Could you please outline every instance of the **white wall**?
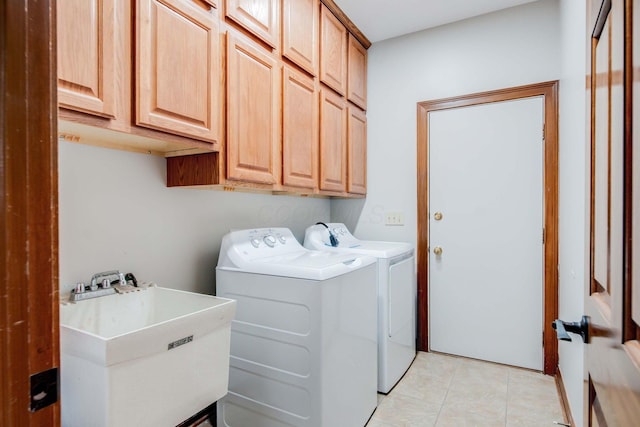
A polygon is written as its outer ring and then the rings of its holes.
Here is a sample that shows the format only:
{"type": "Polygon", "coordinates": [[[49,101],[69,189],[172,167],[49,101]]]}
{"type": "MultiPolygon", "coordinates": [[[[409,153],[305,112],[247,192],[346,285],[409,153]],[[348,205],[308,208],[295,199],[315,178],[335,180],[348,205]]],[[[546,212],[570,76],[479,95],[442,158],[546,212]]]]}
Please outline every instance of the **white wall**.
{"type": "Polygon", "coordinates": [[[204,293],[213,293],[215,274],[221,240],[224,234],[231,229],[277,226],[289,226],[299,240],[303,240],[305,228],[317,221],[329,221],[330,201],[325,199],[186,189],[166,187],[165,159],[158,157],[63,142],[59,143],[59,196],[60,272],[61,292],[69,292],[75,282],[89,280],[93,273],[114,269],[134,273],[139,280],[155,282],[162,286],[204,293]]]}
{"type": "MultiPolygon", "coordinates": [[[[559,156],[560,172],[560,193],[559,290],[559,318],[568,321],[578,321],[584,313],[584,293],[588,280],[588,171],[588,163],[589,159],[586,140],[586,98],[585,85],[586,65],[586,8],[583,2],[572,0],[561,0],[560,5],[561,27],[561,52],[560,107],[560,151],[559,156]]],[[[559,363],[573,416],[577,426],[583,425],[583,410],[584,346],[579,338],[570,343],[559,341],[559,363]]]]}
{"type": "MultiPolygon", "coordinates": [[[[560,80],[560,290],[560,317],[569,320],[577,320],[582,314],[582,304],[586,265],[585,214],[586,201],[585,182],[586,149],[584,127],[584,60],[585,3],[572,0],[543,0],[374,44],[369,51],[368,97],[368,195],[366,200],[331,201],[331,220],[347,223],[360,238],[416,242],[417,221],[416,176],[416,102],[552,80],[560,80]],[[388,211],[404,211],[406,226],[384,226],[384,214],[388,211]]],[[[562,344],[560,348],[560,364],[574,419],[578,425],[582,425],[583,349],[580,343],[562,344]]]]}

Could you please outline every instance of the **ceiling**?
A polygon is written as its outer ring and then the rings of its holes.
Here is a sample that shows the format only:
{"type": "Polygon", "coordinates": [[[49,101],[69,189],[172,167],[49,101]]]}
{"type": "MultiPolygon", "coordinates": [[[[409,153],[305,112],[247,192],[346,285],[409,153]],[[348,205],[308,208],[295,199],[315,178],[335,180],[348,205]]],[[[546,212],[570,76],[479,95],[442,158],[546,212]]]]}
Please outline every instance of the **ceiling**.
{"type": "Polygon", "coordinates": [[[425,29],[430,28],[511,7],[532,2],[537,0],[393,0],[333,0],[356,25],[372,43],[425,29]]]}

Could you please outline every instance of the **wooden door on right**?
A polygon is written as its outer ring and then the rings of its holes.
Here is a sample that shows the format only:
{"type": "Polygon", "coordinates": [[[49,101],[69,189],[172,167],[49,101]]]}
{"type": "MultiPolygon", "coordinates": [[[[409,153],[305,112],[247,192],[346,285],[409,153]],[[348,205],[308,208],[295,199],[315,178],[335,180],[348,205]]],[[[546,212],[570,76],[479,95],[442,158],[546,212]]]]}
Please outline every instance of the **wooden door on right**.
{"type": "Polygon", "coordinates": [[[640,114],[634,106],[640,94],[634,72],[640,62],[640,56],[630,50],[632,37],[636,46],[640,41],[640,29],[636,28],[640,0],[589,0],[588,5],[588,47],[590,116],[591,180],[590,195],[590,282],[585,294],[585,309],[590,322],[589,337],[585,346],[585,361],[587,370],[586,421],[589,426],[614,426],[619,427],[640,425],[640,276],[640,244],[640,185],[640,157],[633,133],[636,128],[640,133],[640,114]]]}

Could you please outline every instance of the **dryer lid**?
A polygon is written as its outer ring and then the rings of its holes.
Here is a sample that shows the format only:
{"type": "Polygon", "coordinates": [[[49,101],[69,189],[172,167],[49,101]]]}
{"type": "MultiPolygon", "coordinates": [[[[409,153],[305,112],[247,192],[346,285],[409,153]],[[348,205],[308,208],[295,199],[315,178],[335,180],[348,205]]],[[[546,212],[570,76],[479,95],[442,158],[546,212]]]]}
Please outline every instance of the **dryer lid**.
{"type": "Polygon", "coordinates": [[[413,247],[410,243],[402,242],[369,241],[365,240],[359,240],[351,234],[344,224],[340,223],[328,223],[328,229],[321,225],[315,225],[307,228],[305,233],[304,246],[309,249],[333,252],[347,252],[361,254],[383,259],[393,258],[402,255],[413,252],[413,247]],[[333,234],[338,241],[338,247],[332,247],[329,242],[329,231],[333,234]]]}

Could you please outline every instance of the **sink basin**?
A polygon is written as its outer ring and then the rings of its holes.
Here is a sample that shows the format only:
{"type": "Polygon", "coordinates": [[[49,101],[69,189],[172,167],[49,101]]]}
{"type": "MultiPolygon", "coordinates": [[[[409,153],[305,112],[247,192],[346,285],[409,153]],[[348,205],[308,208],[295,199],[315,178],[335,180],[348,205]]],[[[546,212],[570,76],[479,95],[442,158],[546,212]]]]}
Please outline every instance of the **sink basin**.
{"type": "Polygon", "coordinates": [[[105,296],[69,304],[61,304],[60,311],[61,380],[62,426],[175,426],[208,406],[226,394],[228,385],[230,323],[235,314],[236,302],[228,299],[152,286],[135,292],[105,296]]]}

